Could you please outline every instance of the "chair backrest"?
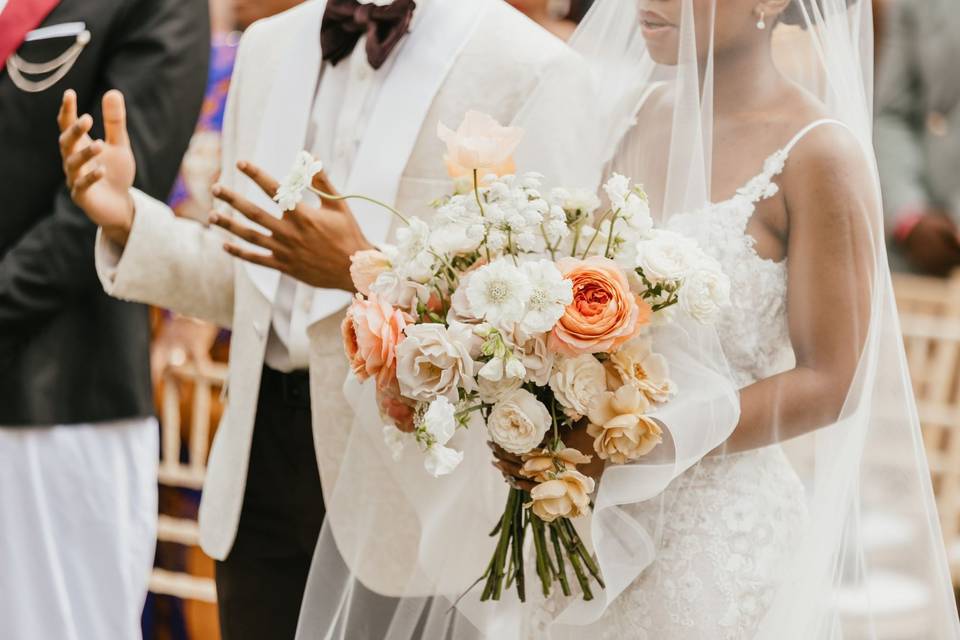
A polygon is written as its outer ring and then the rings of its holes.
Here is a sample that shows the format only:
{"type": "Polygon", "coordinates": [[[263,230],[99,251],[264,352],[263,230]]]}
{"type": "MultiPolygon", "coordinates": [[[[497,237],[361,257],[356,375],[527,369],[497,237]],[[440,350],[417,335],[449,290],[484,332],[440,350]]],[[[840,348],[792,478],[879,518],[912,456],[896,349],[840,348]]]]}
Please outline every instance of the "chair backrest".
{"type": "MultiPolygon", "coordinates": [[[[158,480],[161,486],[199,491],[203,486],[210,443],[213,430],[214,405],[227,377],[227,365],[213,363],[200,368],[190,364],[168,368],[164,374],[161,396],[161,457],[159,465],[158,480]],[[189,429],[183,429],[183,387],[189,388],[189,429]]],[[[155,567],[150,582],[150,592],[203,602],[216,603],[216,591],[213,579],[155,567]]],[[[157,541],[194,547],[199,545],[199,529],[196,520],[160,513],[158,519],[157,541]]]]}
{"type": "MultiPolygon", "coordinates": [[[[932,278],[909,275],[896,275],[894,283],[909,370],[914,390],[945,540],[948,550],[960,549],[960,276],[956,275],[948,279],[932,278]]],[[[960,565],[954,565],[954,578],[960,578],[960,565]]]]}

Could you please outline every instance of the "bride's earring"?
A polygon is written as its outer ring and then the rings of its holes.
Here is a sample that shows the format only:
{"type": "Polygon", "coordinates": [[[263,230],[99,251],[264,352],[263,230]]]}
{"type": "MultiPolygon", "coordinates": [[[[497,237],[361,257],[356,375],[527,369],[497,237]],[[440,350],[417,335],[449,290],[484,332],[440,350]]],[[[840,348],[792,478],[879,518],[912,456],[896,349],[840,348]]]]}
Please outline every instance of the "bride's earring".
{"type": "Polygon", "coordinates": [[[766,28],[765,17],[765,13],[761,8],[760,12],[760,16],[758,21],[756,24],[756,28],[759,30],[763,30],[766,28]]]}

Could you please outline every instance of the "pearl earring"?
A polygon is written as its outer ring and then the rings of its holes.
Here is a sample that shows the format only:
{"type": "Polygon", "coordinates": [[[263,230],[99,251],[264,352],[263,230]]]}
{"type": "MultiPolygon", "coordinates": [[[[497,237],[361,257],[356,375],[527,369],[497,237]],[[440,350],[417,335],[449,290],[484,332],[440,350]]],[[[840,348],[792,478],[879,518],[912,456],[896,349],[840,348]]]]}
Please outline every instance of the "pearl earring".
{"type": "Polygon", "coordinates": [[[764,10],[760,10],[760,17],[755,27],[759,30],[764,30],[766,27],[764,10]]]}

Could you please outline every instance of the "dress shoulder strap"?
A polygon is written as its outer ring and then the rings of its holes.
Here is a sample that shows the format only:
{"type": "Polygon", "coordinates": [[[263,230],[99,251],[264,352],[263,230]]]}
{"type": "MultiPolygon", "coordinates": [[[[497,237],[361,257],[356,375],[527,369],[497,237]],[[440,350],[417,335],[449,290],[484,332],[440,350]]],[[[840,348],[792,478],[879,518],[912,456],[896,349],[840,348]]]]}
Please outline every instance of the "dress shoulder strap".
{"type": "Polygon", "coordinates": [[[847,125],[839,120],[824,118],[810,123],[800,130],[788,143],[783,149],[782,152],[787,156],[792,150],[809,132],[818,127],[829,124],[836,125],[844,128],[849,129],[847,125]]]}

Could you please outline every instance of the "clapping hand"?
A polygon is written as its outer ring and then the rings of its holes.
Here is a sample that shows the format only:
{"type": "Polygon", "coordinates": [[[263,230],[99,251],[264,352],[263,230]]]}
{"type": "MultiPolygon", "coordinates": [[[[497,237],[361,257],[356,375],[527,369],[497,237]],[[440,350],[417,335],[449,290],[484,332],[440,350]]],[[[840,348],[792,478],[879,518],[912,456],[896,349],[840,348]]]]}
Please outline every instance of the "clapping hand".
{"type": "Polygon", "coordinates": [[[77,98],[75,92],[69,90],[64,93],[58,119],[60,131],[60,148],[66,180],[73,200],[104,232],[111,240],[121,245],[125,244],[132,224],[134,208],[129,191],[134,181],[136,166],[126,127],[126,115],[123,95],[117,90],[108,91],[101,100],[106,140],[93,140],[89,134],[94,122],[90,115],[77,116],[77,98]]]}
{"type": "MultiPolygon", "coordinates": [[[[280,271],[314,287],[351,291],[355,290],[349,275],[350,258],[355,252],[372,248],[360,229],[349,207],[344,201],[324,199],[319,208],[311,207],[301,202],[295,209],[283,213],[282,217],[277,218],[231,190],[217,184],[213,190],[213,195],[253,222],[266,229],[270,235],[259,232],[238,219],[216,213],[210,214],[210,223],[219,226],[233,235],[269,252],[268,254],[250,250],[229,242],[223,246],[226,251],[237,258],[280,271]]],[[[238,162],[237,168],[251,179],[271,198],[277,193],[278,181],[250,163],[238,162]]],[[[314,188],[329,194],[337,194],[321,172],[314,179],[314,188]]]]}

